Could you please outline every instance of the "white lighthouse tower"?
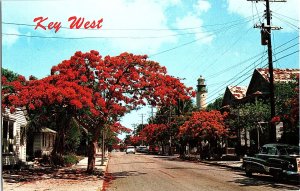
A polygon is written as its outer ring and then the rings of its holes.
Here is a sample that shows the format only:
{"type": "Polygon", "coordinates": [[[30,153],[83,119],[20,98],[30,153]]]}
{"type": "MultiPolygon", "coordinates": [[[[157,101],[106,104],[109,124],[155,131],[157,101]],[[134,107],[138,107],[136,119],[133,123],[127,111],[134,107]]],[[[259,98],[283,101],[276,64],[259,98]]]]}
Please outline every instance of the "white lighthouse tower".
{"type": "Polygon", "coordinates": [[[201,110],[202,110],[206,108],[206,103],[207,91],[205,83],[205,80],[201,75],[199,79],[198,77],[197,92],[196,100],[197,108],[201,110]]]}

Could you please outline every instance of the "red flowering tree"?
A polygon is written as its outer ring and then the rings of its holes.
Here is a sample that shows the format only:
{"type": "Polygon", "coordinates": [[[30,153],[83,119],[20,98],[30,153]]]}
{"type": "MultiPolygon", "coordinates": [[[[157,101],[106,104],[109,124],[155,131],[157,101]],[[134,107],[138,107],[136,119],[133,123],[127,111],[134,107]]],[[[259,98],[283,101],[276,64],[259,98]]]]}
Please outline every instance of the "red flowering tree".
{"type": "Polygon", "coordinates": [[[139,134],[140,137],[147,143],[151,145],[163,141],[163,135],[166,131],[167,127],[165,124],[147,124],[142,130],[139,134]]]}
{"type": "Polygon", "coordinates": [[[179,136],[185,136],[189,138],[189,139],[193,139],[197,140],[201,145],[202,141],[208,141],[210,145],[215,146],[217,142],[221,137],[226,136],[227,130],[225,126],[224,120],[227,115],[225,112],[225,114],[221,114],[220,112],[216,110],[211,110],[213,111],[203,111],[193,112],[192,115],[189,120],[184,123],[180,128],[180,131],[179,136]]]}
{"type": "Polygon", "coordinates": [[[87,129],[92,136],[89,145],[88,163],[87,172],[93,172],[95,165],[95,157],[97,142],[102,130],[106,125],[110,126],[116,122],[121,116],[141,105],[152,104],[150,105],[171,104],[176,104],[176,99],[184,100],[188,99],[194,94],[191,89],[184,86],[177,78],[167,75],[165,67],[161,67],[158,63],[147,60],[147,56],[135,55],[127,53],[123,53],[118,56],[113,57],[107,56],[104,58],[96,51],[91,51],[87,53],[77,52],[69,60],[65,60],[58,65],[53,67],[51,71],[51,76],[38,80],[19,82],[11,85],[14,91],[9,94],[3,101],[4,105],[14,107],[25,106],[29,109],[33,110],[41,108],[44,106],[58,108],[69,108],[69,116],[73,116],[79,123],[87,129]]]}

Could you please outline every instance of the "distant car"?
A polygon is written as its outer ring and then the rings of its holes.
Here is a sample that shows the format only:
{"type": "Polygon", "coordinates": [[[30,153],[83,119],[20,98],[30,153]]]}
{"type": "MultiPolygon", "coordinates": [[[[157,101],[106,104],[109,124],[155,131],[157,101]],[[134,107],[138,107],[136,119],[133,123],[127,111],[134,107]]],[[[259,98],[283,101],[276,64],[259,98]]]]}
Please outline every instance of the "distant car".
{"type": "Polygon", "coordinates": [[[133,153],[134,155],[136,151],[134,146],[127,146],[126,150],[126,154],[133,153]]]}
{"type": "Polygon", "coordinates": [[[139,146],[136,148],[136,152],[145,153],[149,152],[148,151],[148,150],[147,146],[139,146]]]}
{"type": "Polygon", "coordinates": [[[253,157],[243,157],[243,167],[245,171],[247,176],[251,176],[253,172],[254,173],[259,173],[272,175],[274,178],[279,179],[285,176],[293,177],[298,178],[300,177],[300,163],[299,146],[293,146],[285,144],[266,144],[261,148],[260,152],[253,157]]]}
{"type": "Polygon", "coordinates": [[[151,154],[158,154],[159,152],[159,148],[160,147],[151,145],[150,147],[149,145],[148,153],[151,154]]]}

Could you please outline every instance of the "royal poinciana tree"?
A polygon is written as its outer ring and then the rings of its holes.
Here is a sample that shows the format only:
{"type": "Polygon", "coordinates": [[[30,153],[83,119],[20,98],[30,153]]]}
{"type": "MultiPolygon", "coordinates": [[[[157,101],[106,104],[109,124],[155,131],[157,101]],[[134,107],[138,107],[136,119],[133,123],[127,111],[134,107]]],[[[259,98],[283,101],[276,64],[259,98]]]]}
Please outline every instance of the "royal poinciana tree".
{"type": "Polygon", "coordinates": [[[97,51],[91,51],[87,53],[77,52],[68,60],[64,60],[58,65],[53,67],[51,71],[51,75],[40,80],[32,80],[26,81],[23,77],[15,82],[6,83],[11,88],[2,94],[4,95],[2,102],[4,107],[10,107],[12,112],[15,107],[26,106],[28,110],[34,110],[46,108],[51,108],[54,113],[60,112],[67,116],[63,123],[64,126],[68,126],[70,116],[75,118],[77,122],[86,128],[91,136],[89,143],[88,165],[87,172],[93,172],[95,167],[95,155],[97,142],[102,130],[105,126],[110,126],[116,122],[120,117],[141,105],[151,104],[152,106],[164,104],[164,105],[175,104],[178,99],[183,100],[189,99],[194,93],[191,88],[186,88],[182,82],[178,79],[168,75],[165,67],[161,67],[157,62],[147,60],[147,56],[136,55],[125,53],[113,57],[107,56],[103,58],[97,51]]]}
{"type": "Polygon", "coordinates": [[[188,139],[193,139],[198,141],[201,146],[202,141],[206,141],[213,146],[216,146],[217,141],[222,137],[227,135],[227,129],[224,120],[227,115],[226,113],[222,114],[218,111],[216,110],[212,110],[210,111],[203,111],[193,112],[191,117],[181,126],[179,132],[180,130],[179,136],[184,136],[188,139]]]}

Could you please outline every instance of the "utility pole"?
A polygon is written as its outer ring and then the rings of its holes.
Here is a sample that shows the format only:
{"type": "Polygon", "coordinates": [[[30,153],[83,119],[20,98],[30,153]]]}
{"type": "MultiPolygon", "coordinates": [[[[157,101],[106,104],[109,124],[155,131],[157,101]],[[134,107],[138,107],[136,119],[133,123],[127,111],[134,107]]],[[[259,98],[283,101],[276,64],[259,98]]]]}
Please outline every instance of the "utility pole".
{"type": "MultiPolygon", "coordinates": [[[[172,154],[172,138],[171,133],[170,131],[169,145],[169,156],[173,155],[172,154]]],[[[169,129],[171,132],[170,122],[171,124],[171,118],[172,116],[171,111],[172,107],[170,105],[169,107],[169,111],[168,122],[169,129]]]]}
{"type": "MultiPolygon", "coordinates": [[[[259,1],[266,2],[266,9],[265,11],[266,15],[267,25],[262,24],[261,26],[257,25],[253,26],[256,28],[261,28],[261,41],[262,45],[267,45],[268,49],[268,58],[269,78],[269,82],[270,99],[271,115],[271,119],[276,116],[275,115],[275,108],[274,87],[274,81],[272,53],[271,30],[277,30],[282,29],[279,27],[275,27],[271,26],[271,19],[270,2],[286,2],[286,0],[246,0],[249,1],[253,1],[257,2],[259,1]]],[[[270,124],[269,129],[269,142],[276,142],[276,128],[274,124],[270,124]]]]}
{"type": "MultiPolygon", "coordinates": [[[[143,126],[144,126],[143,122],[144,116],[146,114],[140,114],[142,119],[142,123],[141,132],[143,130],[143,126]]],[[[142,141],[142,145],[144,145],[143,140],[142,141]]]]}

